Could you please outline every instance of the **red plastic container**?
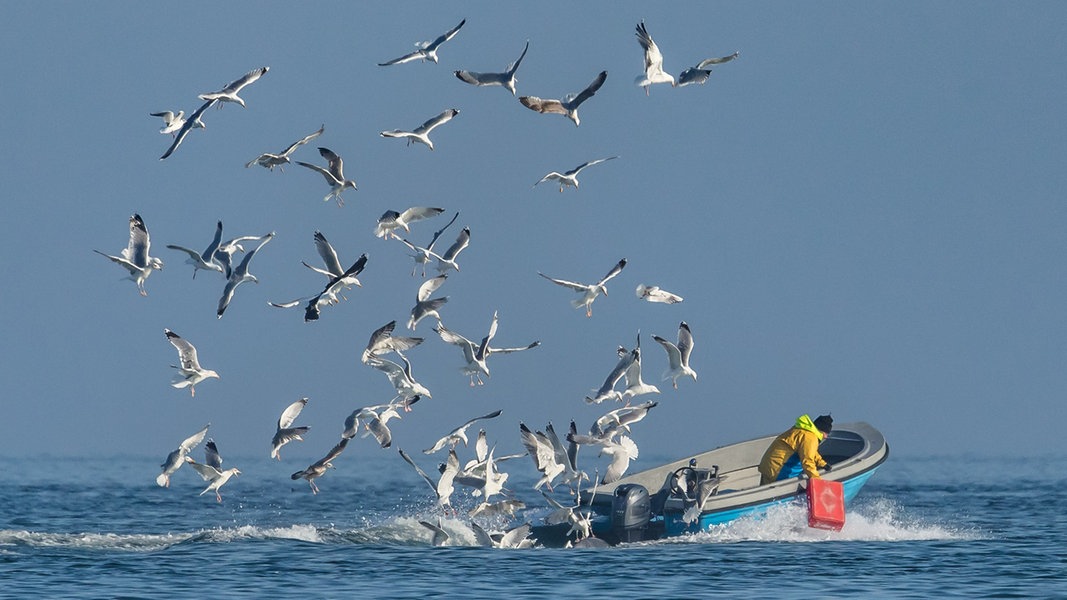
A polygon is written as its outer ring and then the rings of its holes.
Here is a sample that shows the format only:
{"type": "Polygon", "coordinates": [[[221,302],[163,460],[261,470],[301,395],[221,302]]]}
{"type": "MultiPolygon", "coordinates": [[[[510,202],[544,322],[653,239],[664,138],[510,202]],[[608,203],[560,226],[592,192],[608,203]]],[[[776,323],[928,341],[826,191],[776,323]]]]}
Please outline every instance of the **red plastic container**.
{"type": "Polygon", "coordinates": [[[838,481],[829,481],[819,478],[808,480],[807,493],[809,512],[808,527],[838,531],[843,528],[845,521],[845,503],[842,483],[838,481]]]}

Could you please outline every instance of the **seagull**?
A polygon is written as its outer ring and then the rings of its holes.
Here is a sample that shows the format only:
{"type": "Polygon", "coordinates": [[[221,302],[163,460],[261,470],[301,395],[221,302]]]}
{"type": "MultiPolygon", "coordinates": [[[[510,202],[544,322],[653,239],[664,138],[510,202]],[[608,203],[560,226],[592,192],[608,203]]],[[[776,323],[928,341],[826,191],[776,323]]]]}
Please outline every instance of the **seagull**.
{"type": "Polygon", "coordinates": [[[126,269],[130,273],[127,278],[135,282],[141,296],[147,296],[147,292],[144,287],[144,282],[151,274],[153,270],[162,270],[164,264],[161,259],[149,256],[150,246],[150,237],[147,228],[139,214],[134,214],[129,219],[129,228],[130,234],[127,248],[121,251],[119,256],[109,255],[97,250],[93,250],[126,269]]]}
{"type": "Polygon", "coordinates": [[[724,63],[733,60],[739,56],[739,51],[735,51],[733,54],[718,58],[711,58],[703,60],[693,67],[687,68],[678,76],[676,87],[682,87],[693,84],[705,84],[713,70],[705,68],[711,65],[724,63]]]}
{"type": "Polygon", "coordinates": [[[483,385],[482,375],[489,377],[489,370],[486,362],[489,356],[495,353],[505,354],[528,350],[539,346],[541,341],[535,341],[523,347],[495,348],[489,345],[496,332],[498,321],[497,313],[495,311],[493,317],[488,334],[477,344],[461,335],[450,330],[440,322],[435,329],[443,341],[460,347],[464,353],[465,364],[462,369],[464,374],[470,376],[470,386],[483,385]]]}
{"type": "Polygon", "coordinates": [[[636,35],[639,43],[644,51],[644,63],[645,73],[635,78],[635,84],[645,89],[647,97],[651,84],[658,83],[669,83],[674,87],[676,78],[663,70],[663,57],[658,47],[647,31],[643,21],[636,26],[636,35]]]}
{"type": "Polygon", "coordinates": [[[638,298],[649,302],[658,303],[675,304],[683,301],[682,297],[662,289],[654,285],[639,284],[636,289],[636,294],[638,298]]]}
{"type": "Polygon", "coordinates": [[[445,545],[449,539],[449,535],[443,528],[440,517],[438,519],[437,525],[424,520],[420,520],[419,523],[428,529],[433,533],[431,543],[436,547],[445,545]]]}
{"type": "Polygon", "coordinates": [[[159,159],[162,160],[168,158],[181,144],[190,131],[195,128],[204,128],[206,127],[201,118],[205,110],[217,102],[215,100],[208,100],[197,109],[185,122],[177,132],[171,145],[159,159]]]}
{"type": "Polygon", "coordinates": [[[434,492],[436,497],[436,504],[438,508],[450,507],[450,497],[454,490],[454,480],[459,468],[459,462],[454,449],[450,450],[448,457],[441,471],[441,476],[436,482],[425,473],[403,449],[398,449],[401,457],[413,467],[416,471],[427,483],[434,492]]]}
{"type": "Polygon", "coordinates": [[[493,86],[501,86],[507,89],[514,95],[516,95],[516,79],[515,74],[527,52],[529,45],[528,40],[524,49],[519,58],[507,66],[504,73],[482,73],[463,70],[454,71],[454,75],[460,80],[473,85],[482,87],[493,86]]]}
{"type": "Polygon", "coordinates": [[[231,477],[241,474],[241,470],[234,468],[221,470],[221,458],[213,441],[209,441],[207,445],[207,458],[205,464],[199,463],[187,455],[183,459],[202,476],[201,477],[210,484],[199,495],[212,491],[216,492],[217,502],[221,503],[222,499],[219,490],[231,477]]]}
{"type": "Polygon", "coordinates": [[[263,153],[256,158],[246,163],[246,169],[256,164],[264,167],[271,171],[277,166],[281,172],[285,164],[290,164],[289,156],[299,147],[306,144],[321,135],[324,131],[324,125],[322,125],[319,130],[308,135],[290,145],[281,152],[277,154],[269,153],[263,153]]]}
{"type": "Polygon", "coordinates": [[[583,91],[577,94],[568,94],[562,100],[554,99],[544,99],[534,96],[527,96],[519,97],[519,101],[526,107],[543,114],[562,114],[574,122],[576,126],[580,125],[580,120],[578,116],[578,109],[580,105],[595,94],[603,84],[607,76],[607,71],[602,71],[597,76],[583,91]]]}
{"type": "Polygon", "coordinates": [[[248,272],[250,261],[261,248],[273,239],[275,233],[271,232],[263,237],[263,241],[254,249],[247,253],[235,269],[231,272],[219,301],[217,311],[217,318],[221,319],[230,302],[237,287],[248,280],[258,284],[258,278],[248,272]]]}
{"type": "Polygon", "coordinates": [[[171,383],[172,387],[179,388],[190,387],[191,396],[195,396],[195,386],[205,380],[211,378],[219,378],[219,374],[214,370],[202,368],[198,361],[196,348],[192,344],[169,329],[164,329],[165,335],[169,342],[177,349],[179,358],[179,365],[170,365],[178,371],[171,383]]]}
{"type": "Polygon", "coordinates": [[[464,227],[453,244],[441,256],[428,249],[428,254],[436,260],[436,268],[439,273],[446,273],[451,269],[458,271],[461,269],[456,261],[458,254],[468,246],[470,242],[470,231],[469,227],[464,227]]]}
{"type": "Polygon", "coordinates": [[[542,490],[542,495],[554,510],[554,511],[544,518],[547,525],[555,525],[565,523],[570,523],[571,527],[565,536],[576,535],[575,540],[579,541],[592,536],[591,521],[588,516],[582,514],[579,510],[580,504],[576,502],[575,506],[565,506],[542,490]]]}
{"type": "Polygon", "coordinates": [[[365,364],[372,358],[381,356],[392,352],[405,351],[422,343],[424,338],[397,336],[392,335],[397,322],[393,320],[374,331],[361,357],[361,361],[365,364]]]}
{"type": "Polygon", "coordinates": [[[269,71],[269,67],[264,66],[250,71],[241,77],[227,85],[219,91],[201,94],[197,97],[204,100],[211,101],[215,100],[219,102],[218,107],[221,108],[225,102],[233,102],[245,107],[245,101],[237,95],[243,88],[257,80],[269,71]]]}
{"type": "Polygon", "coordinates": [[[622,258],[601,280],[593,284],[584,284],[553,278],[539,272],[541,276],[559,285],[569,288],[582,294],[579,298],[572,300],[572,304],[575,308],[586,307],[587,311],[587,317],[591,317],[591,305],[597,296],[602,293],[607,297],[608,293],[605,283],[620,273],[627,263],[626,258],[622,258]]]}
{"type": "Polygon", "coordinates": [[[619,359],[616,365],[609,374],[602,385],[592,397],[588,396],[585,397],[586,402],[592,404],[599,404],[606,400],[616,400],[621,401],[623,395],[614,389],[618,381],[623,378],[629,368],[632,364],[635,358],[634,354],[621,347],[619,349],[619,359]]]}
{"type": "Polygon", "coordinates": [[[534,541],[529,538],[532,528],[529,523],[524,523],[500,533],[490,533],[472,519],[470,524],[476,541],[481,547],[506,548],[528,548],[533,547],[534,541]]]}
{"type": "Polygon", "coordinates": [[[398,397],[410,404],[412,398],[424,396],[432,398],[431,394],[427,388],[413,378],[410,363],[402,353],[396,352],[404,364],[404,367],[390,360],[375,356],[368,359],[366,364],[385,373],[396,392],[398,397]]]}
{"type": "Polygon", "coordinates": [[[342,267],[335,249],[320,231],[315,231],[314,236],[314,241],[316,250],[323,261],[325,268],[317,268],[303,261],[302,264],[312,270],[325,276],[330,281],[338,277],[343,277],[344,279],[343,284],[346,289],[355,286],[362,286],[358,279],[353,276],[344,278],[344,276],[346,269],[342,267]]]}
{"type": "Polygon", "coordinates": [[[282,413],[278,421],[277,428],[272,440],[272,447],[270,456],[280,461],[280,450],[283,446],[292,441],[303,441],[302,435],[306,434],[310,426],[292,427],[293,423],[306,405],[309,399],[305,397],[290,404],[282,413]]]}
{"type": "Polygon", "coordinates": [[[650,410],[658,405],[655,401],[629,406],[613,410],[598,418],[591,429],[592,436],[606,437],[616,435],[624,430],[630,433],[630,425],[644,419],[650,410]]]}
{"type": "Polygon", "coordinates": [[[531,430],[524,423],[520,422],[520,433],[522,443],[533,460],[535,467],[543,476],[534,484],[534,489],[539,489],[544,485],[551,491],[553,481],[565,470],[565,454],[562,461],[546,434],[540,431],[535,432],[531,430]]]}
{"type": "Polygon", "coordinates": [[[342,438],[329,452],[326,456],[312,464],[305,469],[292,474],[290,479],[295,480],[302,478],[307,479],[314,495],[320,491],[314,480],[325,474],[329,468],[334,468],[332,463],[342,452],[350,440],[346,438],[342,438]]]}
{"type": "Polygon", "coordinates": [[[416,396],[414,398],[400,402],[364,407],[356,410],[347,417],[342,437],[349,438],[355,437],[359,430],[362,421],[363,427],[367,430],[364,436],[373,435],[382,448],[390,447],[392,439],[392,434],[386,423],[393,418],[402,418],[396,409],[402,407],[406,411],[410,410],[410,405],[418,401],[420,397],[416,396]]]}
{"type": "Polygon", "coordinates": [[[653,334],[653,339],[660,344],[666,351],[670,367],[664,373],[663,380],[671,378],[674,389],[678,389],[677,381],[679,377],[687,376],[697,380],[697,373],[688,365],[693,346],[693,338],[689,327],[686,322],[682,321],[679,326],[677,344],[653,334]]]}
{"type": "Polygon", "coordinates": [[[169,110],[160,112],[150,113],[150,116],[161,117],[164,123],[164,127],[160,129],[159,134],[170,134],[174,136],[176,132],[182,128],[186,121],[184,117],[184,111],[179,110],[176,114],[169,110]]]}
{"type": "Polygon", "coordinates": [[[207,424],[200,431],[187,438],[179,444],[178,448],[169,453],[166,459],[161,465],[162,470],[161,474],[157,476],[156,481],[160,487],[169,487],[170,480],[170,476],[184,464],[186,456],[198,445],[202,442],[211,424],[207,424]]]}
{"type": "Polygon", "coordinates": [[[438,63],[437,51],[441,44],[452,39],[465,23],[465,18],[459,24],[447,32],[438,37],[431,42],[420,42],[415,45],[419,48],[415,51],[384,63],[379,63],[379,66],[387,66],[405,63],[420,59],[423,61],[429,60],[435,63],[438,63]]]}
{"type": "Polygon", "coordinates": [[[406,232],[410,232],[410,223],[434,217],[445,211],[443,208],[429,207],[410,207],[401,212],[393,210],[387,210],[378,220],[375,231],[376,237],[383,238],[391,237],[397,239],[403,239],[395,233],[395,229],[402,229],[406,232]]]}
{"type": "Polygon", "coordinates": [[[441,306],[447,302],[449,297],[429,298],[444,282],[447,278],[447,275],[443,274],[426,281],[419,287],[416,304],[411,311],[411,315],[407,324],[407,328],[414,331],[419,321],[428,316],[434,316],[440,322],[440,316],[437,311],[441,306]]]}
{"type": "Polygon", "coordinates": [[[319,154],[329,162],[327,168],[300,161],[297,164],[318,172],[323,175],[327,182],[331,187],[331,191],[324,197],[323,201],[328,201],[331,197],[336,198],[338,206],[343,206],[344,202],[341,195],[344,190],[350,188],[354,190],[358,190],[356,182],[345,178],[343,171],[343,162],[340,156],[327,148],[319,147],[319,154]]]}
{"type": "Polygon", "coordinates": [[[594,165],[619,157],[617,156],[610,157],[592,160],[584,163],[573,169],[562,174],[555,171],[550,172],[537,182],[535,183],[533,187],[550,179],[559,181],[560,186],[560,192],[562,193],[565,186],[572,186],[578,189],[579,185],[577,178],[579,172],[587,167],[594,165]]]}
{"type": "Polygon", "coordinates": [[[166,248],[185,252],[190,257],[186,259],[186,264],[190,264],[194,267],[193,276],[194,280],[198,270],[206,270],[224,273],[225,269],[223,265],[215,259],[215,254],[219,247],[223,230],[223,224],[221,220],[217,222],[216,230],[212,241],[202,253],[179,245],[168,244],[166,248]]]}
{"type": "Polygon", "coordinates": [[[621,399],[628,404],[633,397],[653,393],[657,394],[661,391],[654,385],[648,384],[643,381],[641,377],[641,364],[640,335],[638,335],[637,346],[631,352],[633,358],[625,371],[624,375],[626,382],[626,387],[621,394],[621,399]]]}
{"type": "Polygon", "coordinates": [[[415,253],[411,255],[415,262],[411,275],[414,276],[415,272],[420,264],[423,265],[423,277],[425,277],[425,265],[430,261],[433,256],[433,248],[440,236],[458,217],[459,213],[458,211],[447,224],[435,233],[430,242],[426,247],[421,247],[416,245],[402,237],[400,241],[415,253]]]}
{"type": "Polygon", "coordinates": [[[220,243],[214,254],[214,260],[223,267],[224,278],[229,279],[232,273],[233,255],[239,252],[244,252],[245,249],[241,242],[252,241],[260,241],[274,234],[268,234],[263,236],[252,236],[250,235],[240,236],[220,243]]]}
{"type": "Polygon", "coordinates": [[[468,443],[466,431],[472,424],[480,420],[486,420],[498,417],[503,412],[499,409],[488,414],[473,418],[460,425],[441,438],[430,448],[423,450],[424,454],[434,454],[448,445],[452,450],[461,440],[466,447],[468,443]]]}
{"type": "Polygon", "coordinates": [[[624,435],[615,440],[610,437],[584,436],[569,433],[566,439],[580,445],[594,445],[599,447],[601,455],[607,454],[613,457],[609,466],[599,484],[607,484],[618,480],[625,473],[630,461],[638,458],[639,452],[636,443],[630,438],[624,435]]]}
{"type": "Polygon", "coordinates": [[[363,254],[349,268],[329,281],[321,292],[314,296],[282,303],[268,302],[269,305],[279,308],[291,308],[306,300],[307,304],[305,308],[305,322],[319,320],[321,307],[339,303],[338,298],[352,280],[359,284],[357,277],[365,267],[367,260],[367,255],[363,254]]]}
{"type": "Polygon", "coordinates": [[[434,147],[432,140],[429,139],[429,135],[433,129],[449,121],[461,112],[457,109],[451,108],[428,120],[412,131],[395,130],[384,131],[380,132],[380,136],[392,138],[406,138],[407,146],[412,142],[418,142],[424,144],[432,151],[434,147]]]}

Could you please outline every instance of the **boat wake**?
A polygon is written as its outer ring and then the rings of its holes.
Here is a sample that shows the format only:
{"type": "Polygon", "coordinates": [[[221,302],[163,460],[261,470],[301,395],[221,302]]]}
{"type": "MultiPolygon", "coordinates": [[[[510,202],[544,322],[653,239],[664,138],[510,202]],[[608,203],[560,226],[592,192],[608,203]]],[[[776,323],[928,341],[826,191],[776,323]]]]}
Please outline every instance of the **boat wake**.
{"type": "Polygon", "coordinates": [[[801,504],[784,504],[775,506],[759,517],[745,517],[729,523],[713,527],[707,531],[669,540],[669,542],[694,543],[730,543],[754,541],[797,542],[852,541],[877,542],[956,540],[983,539],[984,535],[972,529],[928,522],[909,516],[896,502],[883,498],[867,499],[848,511],[845,525],[840,532],[810,528],[807,524],[807,507],[801,504]]]}

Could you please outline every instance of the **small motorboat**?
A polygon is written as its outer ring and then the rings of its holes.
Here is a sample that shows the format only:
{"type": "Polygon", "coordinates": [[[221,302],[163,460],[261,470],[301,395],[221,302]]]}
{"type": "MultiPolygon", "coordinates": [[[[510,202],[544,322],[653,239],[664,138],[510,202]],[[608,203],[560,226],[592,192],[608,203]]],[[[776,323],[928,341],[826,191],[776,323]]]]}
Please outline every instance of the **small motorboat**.
{"type": "MultiPolygon", "coordinates": [[[[804,475],[760,485],[759,463],[764,453],[775,438],[776,434],[721,447],[627,476],[610,484],[598,486],[593,494],[583,497],[582,509],[592,521],[592,535],[610,544],[651,540],[697,532],[747,516],[757,516],[778,504],[804,501],[808,481],[804,475]]],[[[888,446],[882,434],[868,423],[835,424],[832,433],[819,445],[819,452],[831,468],[819,474],[825,481],[840,481],[846,506],[854,499],[866,482],[888,456],[888,446]]],[[[569,524],[534,526],[532,536],[544,546],[562,546],[573,540],[568,536],[569,524]]]]}

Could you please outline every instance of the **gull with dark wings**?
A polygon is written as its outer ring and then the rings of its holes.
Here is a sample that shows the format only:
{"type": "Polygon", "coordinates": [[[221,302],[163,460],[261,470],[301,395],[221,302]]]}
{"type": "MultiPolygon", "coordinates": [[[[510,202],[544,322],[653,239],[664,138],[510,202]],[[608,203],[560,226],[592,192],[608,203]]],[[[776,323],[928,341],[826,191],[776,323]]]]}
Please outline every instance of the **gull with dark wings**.
{"type": "Polygon", "coordinates": [[[576,94],[569,94],[560,99],[544,99],[534,96],[527,96],[519,97],[519,101],[526,107],[543,114],[560,114],[572,120],[576,126],[580,125],[578,110],[579,106],[595,94],[603,84],[607,76],[607,71],[602,71],[597,76],[585,89],[576,94]]]}
{"type": "Polygon", "coordinates": [[[558,285],[569,288],[582,294],[571,302],[575,308],[585,307],[587,311],[587,317],[591,317],[591,304],[602,292],[606,297],[608,294],[606,283],[620,273],[627,263],[624,257],[601,279],[597,282],[592,284],[584,284],[550,277],[544,274],[539,272],[539,275],[558,285]]]}
{"type": "Polygon", "coordinates": [[[343,451],[350,440],[346,438],[342,438],[323,458],[310,465],[306,469],[296,472],[291,475],[291,480],[306,479],[309,483],[313,494],[317,494],[319,489],[315,482],[316,479],[324,475],[329,468],[334,468],[333,462],[343,451]]]}
{"type": "Polygon", "coordinates": [[[713,70],[707,68],[708,66],[725,63],[735,59],[739,56],[739,51],[735,51],[733,54],[717,58],[711,58],[703,60],[693,67],[687,68],[678,76],[676,87],[682,87],[693,84],[699,84],[703,85],[709,78],[713,70]]]}
{"type": "Polygon", "coordinates": [[[410,145],[413,142],[418,142],[424,144],[432,151],[434,147],[433,143],[429,136],[433,129],[449,121],[461,112],[454,108],[450,108],[423,123],[423,124],[411,131],[399,130],[397,129],[379,132],[381,137],[396,138],[406,138],[406,145],[410,145]]]}
{"type": "Polygon", "coordinates": [[[430,42],[420,42],[416,43],[417,48],[415,51],[383,63],[379,63],[379,66],[387,66],[406,63],[411,61],[420,60],[424,61],[429,60],[436,64],[438,61],[437,51],[442,44],[452,39],[463,26],[466,23],[464,18],[459,24],[430,42]]]}
{"type": "Polygon", "coordinates": [[[550,172],[533,185],[535,186],[549,180],[558,180],[560,187],[561,194],[566,186],[572,186],[578,189],[579,185],[577,177],[580,172],[587,167],[617,158],[619,156],[612,156],[588,161],[571,170],[561,173],[554,171],[550,172]]]}
{"type": "Polygon", "coordinates": [[[481,87],[496,86],[501,86],[508,90],[514,95],[516,94],[516,78],[515,74],[527,52],[529,45],[529,41],[527,41],[526,46],[517,60],[507,66],[504,72],[500,73],[484,73],[462,70],[454,71],[454,75],[460,80],[469,84],[481,87]]]}
{"type": "Polygon", "coordinates": [[[135,282],[141,296],[147,296],[147,292],[144,287],[144,283],[154,270],[161,270],[165,264],[161,259],[149,256],[150,248],[150,237],[147,228],[139,214],[134,214],[129,219],[129,235],[128,246],[120,252],[120,256],[108,255],[98,250],[94,251],[126,269],[129,274],[126,278],[135,282]]]}
{"type": "Polygon", "coordinates": [[[332,198],[336,198],[339,207],[344,205],[344,201],[341,195],[343,191],[350,188],[354,190],[358,189],[355,181],[345,178],[343,170],[343,161],[340,156],[329,149],[324,147],[318,147],[320,155],[328,161],[328,167],[326,168],[297,160],[297,164],[322,174],[331,188],[329,193],[322,199],[327,202],[332,198]]]}
{"type": "Polygon", "coordinates": [[[291,144],[281,152],[276,154],[272,153],[265,153],[261,154],[256,158],[246,163],[246,169],[257,164],[266,168],[271,171],[277,166],[281,172],[285,164],[290,164],[289,156],[299,147],[306,144],[321,135],[324,131],[324,125],[316,131],[291,144]]]}

